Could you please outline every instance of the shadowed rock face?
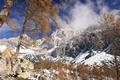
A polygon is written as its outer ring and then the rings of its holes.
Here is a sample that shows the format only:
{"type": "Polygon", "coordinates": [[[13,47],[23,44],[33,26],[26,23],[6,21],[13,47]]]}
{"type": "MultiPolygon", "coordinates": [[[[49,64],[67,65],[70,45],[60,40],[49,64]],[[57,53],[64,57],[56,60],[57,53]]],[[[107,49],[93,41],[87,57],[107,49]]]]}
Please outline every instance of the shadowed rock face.
{"type": "MultiPolygon", "coordinates": [[[[118,44],[120,40],[120,37],[118,33],[117,35],[117,31],[114,31],[114,29],[109,30],[105,29],[97,28],[93,28],[89,29],[89,28],[85,30],[85,32],[80,35],[77,36],[70,40],[68,44],[66,45],[65,52],[66,55],[74,58],[76,57],[81,53],[83,53],[87,51],[95,50],[100,51],[104,51],[108,53],[112,54],[116,53],[113,51],[118,50],[120,50],[120,44],[118,44]]],[[[117,53],[117,55],[120,55],[120,54],[117,53]]]]}
{"type": "MultiPolygon", "coordinates": [[[[97,47],[100,47],[97,45],[98,37],[95,34],[84,35],[84,37],[82,39],[73,39],[72,47],[71,48],[69,44],[66,46],[66,55],[71,56],[71,57],[75,57],[80,54],[79,53],[83,53],[87,51],[90,51],[90,50],[95,49],[97,50],[98,49],[97,47]]],[[[101,49],[99,48],[99,49],[101,49]]]]}

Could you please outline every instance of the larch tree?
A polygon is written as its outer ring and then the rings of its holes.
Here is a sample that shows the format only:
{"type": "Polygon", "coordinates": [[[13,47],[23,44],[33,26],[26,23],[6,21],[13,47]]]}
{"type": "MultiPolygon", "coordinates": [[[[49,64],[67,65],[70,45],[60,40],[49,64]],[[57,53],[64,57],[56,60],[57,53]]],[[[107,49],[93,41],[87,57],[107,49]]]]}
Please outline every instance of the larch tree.
{"type": "Polygon", "coordinates": [[[19,53],[19,50],[23,40],[23,34],[26,32],[34,32],[32,33],[36,32],[40,32],[42,33],[44,38],[47,40],[48,38],[47,34],[45,34],[51,31],[50,24],[50,20],[52,20],[54,22],[57,29],[59,28],[58,25],[58,15],[59,11],[56,5],[54,4],[53,4],[52,0],[26,0],[26,13],[25,18],[22,29],[22,32],[21,32],[18,44],[16,52],[19,53]],[[34,25],[35,23],[34,28],[30,29],[32,28],[26,25],[30,23],[34,23],[34,25]]]}
{"type": "Polygon", "coordinates": [[[119,18],[114,15],[115,14],[109,13],[104,13],[101,17],[101,21],[100,19],[101,23],[100,24],[102,25],[103,31],[102,30],[103,34],[102,32],[104,39],[104,40],[108,40],[109,42],[109,46],[108,46],[110,49],[110,53],[114,55],[114,60],[112,64],[116,67],[116,80],[119,80],[120,78],[120,66],[119,62],[120,64],[118,56],[120,56],[119,54],[120,52],[120,46],[119,48],[120,44],[120,22],[119,18]]]}

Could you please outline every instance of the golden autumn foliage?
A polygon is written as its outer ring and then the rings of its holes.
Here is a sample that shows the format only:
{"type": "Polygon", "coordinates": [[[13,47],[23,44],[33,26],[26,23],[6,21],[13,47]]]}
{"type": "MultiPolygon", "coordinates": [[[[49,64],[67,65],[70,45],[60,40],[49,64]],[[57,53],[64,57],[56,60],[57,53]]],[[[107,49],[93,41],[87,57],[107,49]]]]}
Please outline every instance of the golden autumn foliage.
{"type": "Polygon", "coordinates": [[[106,12],[107,13],[102,14],[100,17],[100,22],[99,20],[100,23],[110,27],[113,26],[117,25],[116,24],[116,19],[114,14],[106,12]]]}
{"type": "MultiPolygon", "coordinates": [[[[118,32],[120,29],[120,17],[119,17],[114,14],[109,12],[110,13],[107,12],[103,14],[100,16],[99,22],[101,26],[103,29],[107,29],[109,31],[116,30],[118,32]]],[[[118,33],[118,35],[119,35],[119,34],[118,33]]]]}
{"type": "Polygon", "coordinates": [[[19,77],[17,77],[16,80],[28,80],[30,79],[26,79],[19,77]]]}
{"type": "Polygon", "coordinates": [[[40,59],[40,62],[36,63],[34,68],[37,70],[38,69],[51,69],[49,68],[57,69],[66,68],[66,69],[71,67],[66,64],[64,64],[61,62],[60,61],[54,62],[48,60],[44,60],[40,59]]]}
{"type": "Polygon", "coordinates": [[[56,27],[58,23],[57,22],[58,14],[58,10],[56,6],[52,3],[52,0],[27,0],[27,12],[28,20],[32,20],[33,21],[38,25],[40,25],[37,27],[40,27],[41,25],[42,32],[50,32],[50,27],[49,23],[50,23],[49,19],[52,19],[55,23],[56,27]]]}
{"type": "Polygon", "coordinates": [[[12,31],[16,31],[16,28],[14,23],[13,20],[12,21],[9,17],[9,14],[10,10],[14,3],[14,0],[4,0],[5,2],[4,3],[4,7],[0,12],[0,27],[2,27],[4,25],[2,24],[6,22],[8,26],[12,29],[14,30],[12,31]]]}
{"type": "Polygon", "coordinates": [[[58,72],[57,74],[55,73],[52,74],[59,80],[72,80],[76,79],[76,76],[79,76],[81,79],[82,80],[94,79],[93,78],[96,80],[107,80],[105,79],[110,77],[114,79],[115,80],[117,75],[116,76],[116,72],[115,68],[116,69],[114,65],[112,66],[106,67],[103,65],[104,66],[99,66],[95,65],[97,66],[92,66],[92,67],[87,65],[81,64],[76,67],[72,67],[75,65],[65,64],[59,61],[54,62],[49,60],[44,60],[40,59],[40,62],[34,64],[35,71],[37,71],[47,69],[49,70],[50,69],[56,70],[58,72]],[[69,70],[68,74],[67,71],[67,70],[69,70]]]}

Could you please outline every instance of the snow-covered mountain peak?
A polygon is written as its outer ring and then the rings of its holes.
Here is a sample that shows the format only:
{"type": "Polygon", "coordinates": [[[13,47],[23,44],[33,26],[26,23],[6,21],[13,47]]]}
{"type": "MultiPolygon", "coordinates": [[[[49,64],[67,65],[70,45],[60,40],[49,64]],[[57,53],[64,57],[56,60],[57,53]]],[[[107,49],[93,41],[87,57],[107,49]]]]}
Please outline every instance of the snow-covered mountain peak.
{"type": "MultiPolygon", "coordinates": [[[[65,54],[60,57],[56,54],[58,54],[57,50],[58,48],[62,48],[59,44],[63,43],[62,44],[62,46],[67,43],[61,42],[64,41],[66,39],[66,35],[70,36],[70,34],[68,35],[69,30],[67,31],[65,31],[63,28],[61,31],[57,31],[52,34],[53,43],[55,44],[50,44],[46,43],[44,39],[40,39],[35,41],[39,44],[38,47],[30,47],[24,48],[23,45],[20,49],[20,53],[21,53],[20,57],[23,57],[27,55],[31,55],[32,56],[33,54],[33,57],[38,55],[42,56],[40,55],[44,55],[45,56],[40,58],[47,59],[48,59],[52,61],[60,61],[64,63],[69,63],[69,64],[73,63],[78,64],[93,65],[102,65],[102,62],[106,61],[110,61],[113,60],[114,56],[113,58],[113,55],[107,54],[106,52],[96,51],[95,50],[83,52],[84,53],[79,52],[79,55],[77,57],[73,58],[72,58],[69,56],[68,56],[65,54]],[[52,57],[51,54],[57,55],[57,57],[52,57]],[[63,38],[65,37],[65,39],[63,38]],[[67,32],[67,35],[66,33],[67,32]],[[59,43],[60,42],[62,43],[59,43]]],[[[12,38],[0,40],[0,52],[3,52],[7,47],[11,45],[14,52],[15,50],[16,52],[16,48],[19,37],[16,37],[12,38]]],[[[28,35],[24,34],[24,38],[25,38],[24,40],[28,42],[28,39],[30,42],[31,38],[28,35]]],[[[71,44],[72,46],[72,48],[74,48],[73,46],[75,45],[71,44]]],[[[73,52],[72,54],[74,54],[73,52]]],[[[74,43],[74,40],[73,41],[74,43]]]]}

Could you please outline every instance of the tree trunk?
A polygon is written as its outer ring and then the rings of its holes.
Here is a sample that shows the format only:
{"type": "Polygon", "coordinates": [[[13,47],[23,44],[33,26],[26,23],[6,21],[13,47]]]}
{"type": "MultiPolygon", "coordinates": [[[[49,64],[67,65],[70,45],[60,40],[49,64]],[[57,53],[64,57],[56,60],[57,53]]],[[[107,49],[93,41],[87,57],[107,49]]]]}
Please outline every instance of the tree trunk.
{"type": "Polygon", "coordinates": [[[18,45],[16,51],[17,55],[18,54],[23,40],[23,35],[25,31],[25,25],[27,21],[27,18],[25,18],[25,22],[24,20],[22,31],[19,38],[18,45]]]}

